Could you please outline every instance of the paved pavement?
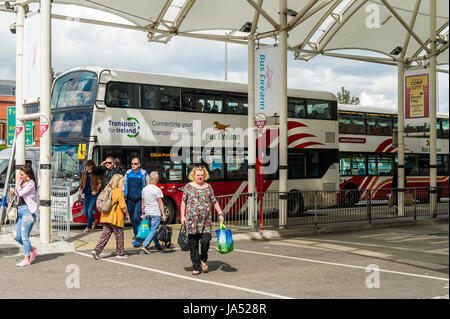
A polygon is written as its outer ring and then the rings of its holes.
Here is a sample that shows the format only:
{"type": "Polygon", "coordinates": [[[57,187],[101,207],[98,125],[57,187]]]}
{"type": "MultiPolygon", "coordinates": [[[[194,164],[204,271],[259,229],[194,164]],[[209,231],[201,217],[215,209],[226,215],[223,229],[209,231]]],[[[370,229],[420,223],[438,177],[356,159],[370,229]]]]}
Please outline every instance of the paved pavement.
{"type": "Polygon", "coordinates": [[[0,277],[0,298],[126,298],[146,298],[183,299],[188,298],[229,299],[342,298],[358,299],[425,298],[449,298],[449,218],[400,226],[357,230],[349,232],[308,234],[291,233],[282,237],[275,233],[272,240],[248,240],[243,236],[236,236],[235,251],[224,256],[215,251],[215,241],[211,243],[209,259],[209,273],[193,276],[188,252],[181,252],[176,245],[161,252],[151,249],[151,254],[146,255],[131,247],[131,228],[126,231],[126,252],[131,256],[127,259],[114,258],[115,242],[113,237],[98,262],[89,253],[100,236],[100,229],[86,234],[80,228],[72,240],[75,252],[41,254],[31,267],[21,268],[14,267],[22,258],[19,251],[0,257],[0,273],[9,275],[0,277]]]}

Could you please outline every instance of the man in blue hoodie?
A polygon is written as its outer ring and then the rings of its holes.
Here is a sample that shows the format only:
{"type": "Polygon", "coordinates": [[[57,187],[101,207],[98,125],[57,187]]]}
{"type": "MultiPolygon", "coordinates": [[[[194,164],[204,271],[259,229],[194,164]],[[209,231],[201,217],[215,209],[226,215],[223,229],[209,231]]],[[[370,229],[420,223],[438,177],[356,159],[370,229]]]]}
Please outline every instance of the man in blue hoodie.
{"type": "MultiPolygon", "coordinates": [[[[137,158],[133,158],[131,162],[132,169],[128,170],[125,175],[124,192],[124,196],[126,200],[128,210],[131,222],[133,227],[134,237],[136,237],[141,220],[142,208],[142,190],[149,182],[149,177],[146,171],[140,168],[140,160],[137,158]]],[[[135,239],[132,244],[136,247],[140,247],[140,241],[135,239]]]]}

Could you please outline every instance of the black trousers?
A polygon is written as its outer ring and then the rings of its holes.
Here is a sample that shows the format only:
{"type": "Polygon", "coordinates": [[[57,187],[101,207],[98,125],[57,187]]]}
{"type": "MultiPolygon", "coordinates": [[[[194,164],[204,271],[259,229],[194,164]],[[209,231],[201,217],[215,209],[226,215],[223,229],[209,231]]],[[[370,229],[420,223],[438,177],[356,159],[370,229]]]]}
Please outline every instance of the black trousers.
{"type": "Polygon", "coordinates": [[[201,271],[201,265],[200,261],[207,262],[208,256],[208,252],[210,244],[211,238],[211,233],[204,233],[202,234],[189,234],[190,250],[190,256],[193,266],[194,270],[201,271]],[[199,242],[201,245],[201,250],[199,254],[199,242]]]}

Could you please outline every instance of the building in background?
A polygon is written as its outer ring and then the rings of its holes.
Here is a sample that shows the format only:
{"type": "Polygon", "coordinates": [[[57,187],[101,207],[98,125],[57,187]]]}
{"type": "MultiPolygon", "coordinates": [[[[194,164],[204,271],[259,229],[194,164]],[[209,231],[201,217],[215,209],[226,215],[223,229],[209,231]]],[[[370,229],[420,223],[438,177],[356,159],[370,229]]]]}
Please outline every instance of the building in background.
{"type": "MultiPolygon", "coordinates": [[[[0,80],[0,149],[5,147],[7,142],[7,107],[15,107],[15,81],[11,80],[0,80]]],[[[33,146],[39,146],[39,121],[33,121],[33,146]]]]}

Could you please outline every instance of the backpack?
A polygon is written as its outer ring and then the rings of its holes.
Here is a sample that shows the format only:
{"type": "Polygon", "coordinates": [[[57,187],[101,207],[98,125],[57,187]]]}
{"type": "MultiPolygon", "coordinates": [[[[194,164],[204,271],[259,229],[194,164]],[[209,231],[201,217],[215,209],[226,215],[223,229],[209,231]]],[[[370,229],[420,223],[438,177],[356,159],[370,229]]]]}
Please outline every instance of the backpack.
{"type": "Polygon", "coordinates": [[[98,196],[96,203],[97,210],[102,213],[108,213],[111,211],[113,206],[112,201],[112,188],[111,184],[108,184],[100,193],[98,196]]]}

